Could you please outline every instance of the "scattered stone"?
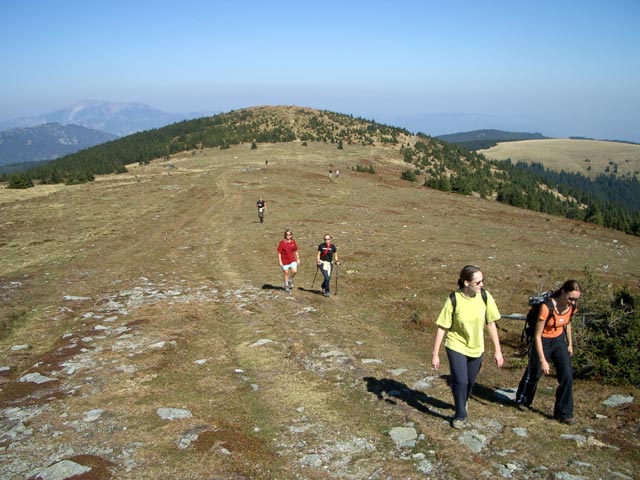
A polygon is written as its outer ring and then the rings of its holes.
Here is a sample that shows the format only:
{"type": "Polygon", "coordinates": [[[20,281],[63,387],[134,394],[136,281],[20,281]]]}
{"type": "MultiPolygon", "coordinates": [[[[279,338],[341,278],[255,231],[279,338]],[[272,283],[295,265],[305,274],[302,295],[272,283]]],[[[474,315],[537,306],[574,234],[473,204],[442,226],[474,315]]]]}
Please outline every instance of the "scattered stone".
{"type": "Polygon", "coordinates": [[[96,325],[93,329],[96,331],[103,331],[110,330],[110,327],[101,325],[96,325]]]}
{"type": "Polygon", "coordinates": [[[609,418],[605,415],[599,414],[595,414],[595,418],[600,420],[605,419],[609,418]]]}
{"type": "Polygon", "coordinates": [[[36,477],[39,480],[62,480],[81,475],[90,471],[91,471],[91,468],[74,462],[69,460],[63,460],[40,471],[36,477]]]}
{"type": "Polygon", "coordinates": [[[398,448],[411,448],[415,447],[416,443],[418,437],[416,429],[411,427],[393,427],[389,433],[390,436],[398,448]]]}
{"type": "Polygon", "coordinates": [[[425,390],[431,387],[433,380],[437,378],[436,376],[430,376],[419,380],[415,382],[411,387],[415,390],[425,390]]]}
{"type": "Polygon", "coordinates": [[[318,468],[322,466],[322,458],[317,454],[311,454],[307,455],[304,455],[300,461],[303,466],[313,467],[314,468],[318,468]]]}
{"type": "Polygon", "coordinates": [[[435,471],[435,467],[433,463],[426,459],[422,459],[417,465],[417,467],[418,471],[426,475],[430,475],[431,474],[435,471]]]}
{"type": "Polygon", "coordinates": [[[41,384],[57,380],[55,379],[44,376],[38,372],[34,373],[27,374],[22,377],[17,381],[22,382],[27,382],[32,383],[41,384]]]}
{"type": "Polygon", "coordinates": [[[173,341],[168,342],[162,341],[159,342],[149,345],[150,350],[151,349],[163,349],[167,346],[169,345],[173,346],[177,346],[177,342],[173,341]]]}
{"type": "Polygon", "coordinates": [[[97,421],[101,416],[104,412],[104,410],[100,409],[94,409],[85,413],[85,417],[83,419],[84,422],[88,422],[89,423],[97,421]]]}
{"type": "Polygon", "coordinates": [[[26,350],[30,348],[30,345],[24,344],[20,345],[15,345],[11,347],[11,350],[14,351],[19,351],[26,350]]]}
{"type": "Polygon", "coordinates": [[[264,345],[271,343],[275,343],[274,342],[273,340],[264,338],[265,339],[261,339],[250,345],[248,346],[251,348],[264,345]]]}
{"type": "Polygon", "coordinates": [[[572,440],[576,442],[577,444],[582,445],[586,444],[587,440],[586,436],[574,434],[563,434],[559,437],[564,440],[572,440]]]}
{"type": "Polygon", "coordinates": [[[319,355],[323,358],[332,357],[342,357],[347,356],[345,353],[338,350],[332,350],[327,352],[323,352],[319,355]]]}
{"type": "Polygon", "coordinates": [[[527,429],[525,428],[517,427],[512,429],[515,434],[520,437],[527,437],[528,435],[527,429]]]}
{"type": "Polygon", "coordinates": [[[209,360],[207,359],[198,359],[200,360],[196,360],[194,363],[198,365],[202,365],[206,363],[209,360]]]}
{"type": "Polygon", "coordinates": [[[182,438],[177,442],[177,448],[181,450],[185,450],[194,442],[198,439],[200,434],[210,429],[207,425],[202,425],[197,427],[190,429],[186,431],[182,438]]]}
{"type": "Polygon", "coordinates": [[[554,480],[588,480],[588,478],[583,476],[578,475],[574,475],[567,472],[556,472],[554,476],[554,480]]]}
{"type": "Polygon", "coordinates": [[[170,408],[158,408],[157,413],[162,419],[167,420],[184,419],[192,417],[192,413],[188,410],[184,409],[170,408]]]}
{"type": "Polygon", "coordinates": [[[378,359],[366,358],[368,359],[361,359],[362,363],[367,364],[382,364],[384,360],[378,359]]]}
{"type": "Polygon", "coordinates": [[[318,310],[313,307],[309,307],[306,307],[299,311],[295,313],[295,316],[304,316],[309,313],[313,313],[317,311],[318,310]]]}
{"type": "Polygon", "coordinates": [[[504,401],[515,401],[517,390],[518,389],[511,388],[508,388],[504,389],[496,389],[494,390],[494,394],[500,399],[504,401]]]}
{"type": "Polygon", "coordinates": [[[3,429],[3,431],[0,431],[0,444],[1,444],[7,441],[11,442],[31,436],[33,433],[33,428],[27,427],[21,420],[15,424],[8,430],[3,429]]]}
{"type": "Polygon", "coordinates": [[[7,366],[3,366],[1,367],[0,368],[0,373],[2,373],[10,371],[11,367],[7,366]]]}
{"type": "Polygon", "coordinates": [[[612,476],[616,478],[618,478],[622,480],[634,480],[634,477],[630,476],[620,472],[615,471],[611,471],[612,476]]]}
{"type": "Polygon", "coordinates": [[[606,400],[601,403],[604,405],[610,407],[616,407],[625,404],[631,403],[635,400],[633,396],[613,395],[606,400]]]}
{"type": "Polygon", "coordinates": [[[65,295],[63,298],[64,301],[88,301],[92,299],[89,297],[77,296],[69,295],[65,295]]]}
{"type": "Polygon", "coordinates": [[[289,427],[289,431],[293,433],[303,433],[310,429],[311,427],[311,425],[301,425],[299,426],[291,426],[289,427]]]}
{"type": "Polygon", "coordinates": [[[487,437],[481,434],[476,430],[469,430],[461,434],[458,438],[459,442],[465,445],[472,451],[475,453],[479,453],[486,445],[487,441],[487,437]]]}
{"type": "Polygon", "coordinates": [[[397,368],[399,369],[388,370],[389,372],[390,373],[395,376],[399,376],[408,371],[408,369],[404,368],[397,368]]]}

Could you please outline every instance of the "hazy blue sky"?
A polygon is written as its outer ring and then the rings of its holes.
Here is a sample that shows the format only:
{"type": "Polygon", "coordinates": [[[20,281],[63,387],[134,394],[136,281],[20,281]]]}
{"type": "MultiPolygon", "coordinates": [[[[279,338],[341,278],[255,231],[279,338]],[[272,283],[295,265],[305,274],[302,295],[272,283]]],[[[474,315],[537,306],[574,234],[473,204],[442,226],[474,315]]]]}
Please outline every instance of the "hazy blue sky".
{"type": "Polygon", "coordinates": [[[553,136],[579,135],[640,141],[640,0],[544,0],[535,2],[512,0],[322,1],[101,0],[0,0],[0,120],[52,112],[84,99],[142,103],[169,112],[224,111],[256,105],[277,104],[309,106],[363,117],[435,135],[479,128],[536,131],[553,136]]]}

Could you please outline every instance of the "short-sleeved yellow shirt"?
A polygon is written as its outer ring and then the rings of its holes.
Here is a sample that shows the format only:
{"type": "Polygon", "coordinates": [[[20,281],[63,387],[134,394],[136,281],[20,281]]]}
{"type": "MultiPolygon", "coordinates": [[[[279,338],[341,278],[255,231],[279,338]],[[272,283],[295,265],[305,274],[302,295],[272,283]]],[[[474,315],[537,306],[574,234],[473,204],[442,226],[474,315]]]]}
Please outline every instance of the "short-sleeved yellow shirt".
{"type": "Polygon", "coordinates": [[[479,358],[484,351],[484,329],[485,323],[495,322],[502,317],[491,294],[487,292],[487,304],[485,304],[480,293],[471,298],[464,295],[460,292],[455,291],[456,301],[455,318],[452,318],[453,306],[448,296],[436,322],[437,325],[448,330],[444,346],[469,357],[479,358]]]}

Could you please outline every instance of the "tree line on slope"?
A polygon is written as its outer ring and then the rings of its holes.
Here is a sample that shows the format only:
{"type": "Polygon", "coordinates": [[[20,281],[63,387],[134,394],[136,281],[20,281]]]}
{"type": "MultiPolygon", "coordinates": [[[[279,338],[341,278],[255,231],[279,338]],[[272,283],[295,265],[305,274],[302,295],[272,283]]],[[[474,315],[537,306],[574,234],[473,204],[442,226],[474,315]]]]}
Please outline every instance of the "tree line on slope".
{"type": "Polygon", "coordinates": [[[243,143],[274,143],[298,140],[336,143],[339,149],[350,144],[399,146],[405,161],[415,168],[403,171],[403,178],[416,182],[418,175],[425,174],[424,186],[466,195],[474,193],[513,206],[590,222],[636,235],[640,234],[640,187],[635,177],[621,178],[611,175],[601,175],[594,181],[578,174],[552,172],[538,164],[529,165],[519,162],[514,165],[511,161],[489,161],[482,154],[418,133],[415,142],[407,130],[332,112],[298,108],[287,112],[294,115],[294,121],[274,109],[256,108],[233,111],[219,115],[180,122],[164,127],[134,134],[84,150],[22,172],[0,176],[0,180],[8,181],[9,188],[29,188],[36,182],[47,184],[61,183],[74,184],[91,181],[98,175],[126,172],[126,164],[143,164],[178,153],[206,148],[224,148],[243,143]]]}
{"type": "Polygon", "coordinates": [[[412,164],[413,168],[402,171],[404,180],[417,181],[420,175],[424,175],[424,185],[431,188],[467,195],[475,193],[484,198],[494,198],[499,202],[518,207],[596,224],[622,231],[629,234],[640,235],[640,183],[635,176],[628,175],[623,177],[601,174],[594,180],[578,173],[556,172],[545,168],[539,163],[529,164],[522,162],[487,160],[483,155],[452,144],[439,145],[418,140],[414,146],[401,147],[406,162],[412,164]]]}

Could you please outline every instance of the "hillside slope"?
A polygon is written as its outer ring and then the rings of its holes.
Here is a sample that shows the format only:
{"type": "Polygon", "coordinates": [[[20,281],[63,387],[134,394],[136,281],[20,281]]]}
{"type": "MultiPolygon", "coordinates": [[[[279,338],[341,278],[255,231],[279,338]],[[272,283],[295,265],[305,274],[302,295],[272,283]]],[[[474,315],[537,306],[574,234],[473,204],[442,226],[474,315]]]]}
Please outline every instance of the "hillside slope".
{"type": "Polygon", "coordinates": [[[514,162],[521,161],[529,163],[540,163],[547,168],[558,171],[574,172],[593,178],[600,174],[613,173],[615,168],[618,175],[640,175],[640,145],[623,143],[592,140],[558,139],[547,139],[500,143],[492,148],[478,151],[490,159],[503,160],[509,158],[514,162]]]}
{"type": "Polygon", "coordinates": [[[55,159],[117,138],[115,135],[96,130],[89,129],[78,125],[61,125],[57,123],[49,123],[28,128],[17,128],[0,132],[0,166],[21,163],[55,159]]]}
{"type": "Polygon", "coordinates": [[[582,279],[585,269],[602,283],[638,285],[640,239],[594,226],[428,189],[400,180],[403,159],[397,150],[351,144],[340,151],[333,144],[241,144],[227,149],[204,149],[144,165],[129,165],[129,172],[74,186],[47,185],[28,190],[0,190],[0,299],[0,317],[4,319],[0,344],[0,458],[6,478],[29,478],[66,459],[91,470],[76,478],[304,479],[515,478],[631,478],[638,469],[638,402],[610,408],[601,403],[613,394],[638,395],[637,389],[608,387],[589,382],[575,382],[577,427],[562,426],[550,419],[555,381],[550,377],[541,381],[536,411],[521,413],[505,398],[516,386],[523,369],[520,322],[502,320],[499,327],[508,366],[499,371],[489,350],[470,404],[470,425],[462,432],[448,426],[453,407],[447,381],[448,367],[434,373],[429,366],[435,319],[463,264],[479,264],[503,314],[523,313],[528,295],[572,276],[582,279]],[[332,233],[342,260],[332,298],[321,297],[315,271],[315,251],[325,232],[332,233]],[[302,253],[294,293],[284,293],[275,250],[285,228],[291,228],[302,253]],[[266,223],[258,223],[255,203],[260,194],[267,202],[266,223]],[[375,174],[354,172],[356,165],[374,166],[375,174]],[[340,178],[329,179],[328,170],[340,169],[340,178]]]}
{"type": "Polygon", "coordinates": [[[513,132],[491,129],[486,129],[442,135],[436,137],[444,141],[472,150],[487,149],[492,147],[501,142],[510,142],[526,140],[537,140],[549,138],[539,133],[513,132]]]}

